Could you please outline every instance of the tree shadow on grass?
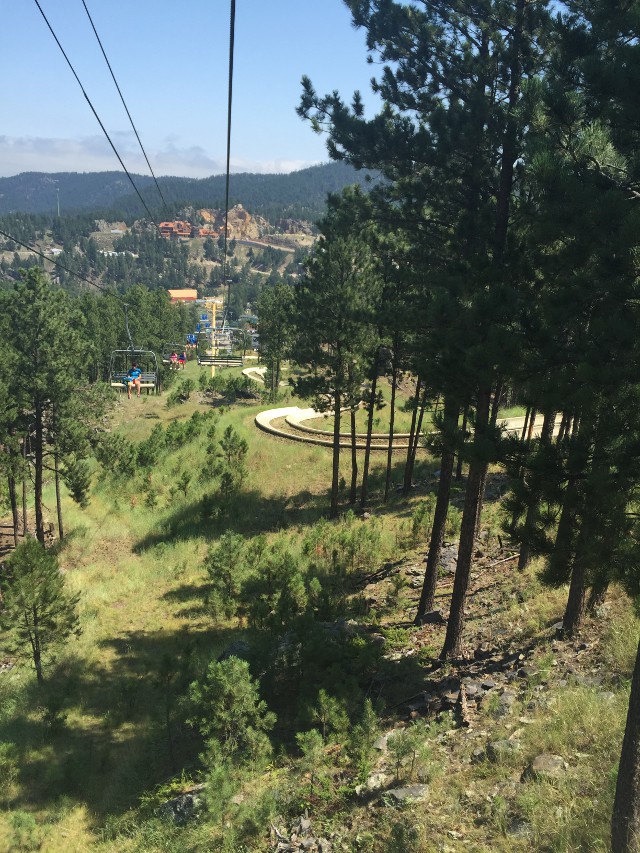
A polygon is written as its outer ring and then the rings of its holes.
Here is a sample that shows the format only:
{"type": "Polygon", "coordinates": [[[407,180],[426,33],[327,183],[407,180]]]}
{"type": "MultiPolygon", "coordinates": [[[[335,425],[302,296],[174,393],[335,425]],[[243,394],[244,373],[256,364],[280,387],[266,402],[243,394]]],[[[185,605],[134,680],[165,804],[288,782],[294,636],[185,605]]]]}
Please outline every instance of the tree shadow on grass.
{"type": "Polygon", "coordinates": [[[192,583],[190,584],[184,584],[176,588],[170,590],[163,594],[162,599],[170,604],[181,604],[186,605],[181,609],[175,611],[175,616],[182,618],[197,618],[207,615],[209,611],[205,603],[205,599],[212,586],[207,583],[192,583]]]}
{"type": "Polygon", "coordinates": [[[140,553],[161,543],[199,539],[214,540],[227,531],[249,536],[278,531],[291,526],[311,525],[321,517],[326,509],[326,498],[303,490],[293,496],[266,497],[256,490],[239,492],[226,499],[220,496],[205,496],[198,500],[180,505],[158,524],[157,528],[149,532],[134,545],[134,552],[140,553]]]}
{"type": "Polygon", "coordinates": [[[45,671],[46,682],[40,687],[31,679],[16,689],[14,708],[0,719],[0,742],[15,743],[19,781],[23,794],[10,805],[19,809],[29,804],[52,811],[64,800],[86,805],[99,826],[108,814],[119,814],[136,805],[141,795],[183,770],[195,770],[203,741],[185,722],[186,712],[182,704],[190,683],[203,671],[207,661],[216,658],[239,632],[225,628],[209,631],[155,632],[133,631],[99,644],[106,662],[68,658],[45,671]]]}

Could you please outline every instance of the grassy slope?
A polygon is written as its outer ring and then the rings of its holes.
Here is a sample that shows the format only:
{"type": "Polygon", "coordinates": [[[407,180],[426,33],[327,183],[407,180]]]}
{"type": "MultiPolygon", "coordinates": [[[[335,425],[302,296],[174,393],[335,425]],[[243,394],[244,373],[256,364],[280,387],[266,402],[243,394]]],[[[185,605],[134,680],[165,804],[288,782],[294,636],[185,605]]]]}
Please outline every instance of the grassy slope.
{"type": "MultiPolygon", "coordinates": [[[[162,722],[163,689],[157,675],[165,656],[180,657],[188,647],[204,658],[214,655],[239,632],[235,624],[213,623],[201,607],[204,578],[201,562],[208,545],[228,526],[248,536],[288,528],[294,536],[318,519],[325,508],[331,458],[327,450],[276,440],[254,429],[253,418],[260,406],[243,404],[228,410],[219,422],[218,437],[230,422],[250,441],[249,474],[240,512],[216,522],[198,516],[198,500],[205,487],[193,479],[186,497],[171,492],[180,470],[200,470],[205,450],[197,443],[173,454],[150,474],[159,499],[155,510],[145,505],[141,474],[130,481],[95,478],[90,507],[83,511],[65,499],[65,517],[69,535],[61,559],[70,587],[81,592],[82,636],[67,646],[44,690],[38,690],[28,667],[17,667],[0,677],[0,740],[17,743],[19,773],[3,791],[5,811],[0,815],[0,852],[39,843],[43,851],[81,851],[97,845],[113,851],[125,849],[123,838],[101,841],[101,827],[136,804],[140,795],[186,766],[194,769],[197,745],[185,738],[178,744],[175,766],[171,764],[162,722]]],[[[530,850],[531,839],[510,835],[515,814],[533,826],[535,849],[602,849],[612,791],[611,768],[617,757],[626,703],[625,679],[630,669],[636,632],[625,601],[616,597],[612,610],[621,621],[588,626],[600,639],[591,669],[605,675],[613,696],[571,679],[554,693],[551,705],[528,705],[523,693],[515,716],[505,720],[487,705],[469,731],[445,737],[434,749],[429,807],[412,809],[410,824],[416,824],[411,850],[431,850],[435,834],[447,833],[448,850],[530,850]],[[573,767],[565,782],[517,786],[522,760],[476,766],[468,763],[473,746],[511,734],[518,728],[527,756],[545,749],[565,755],[573,767]],[[589,836],[593,846],[578,846],[589,836]]],[[[515,578],[503,567],[491,580],[496,583],[483,609],[474,603],[487,595],[480,591],[472,604],[469,631],[474,639],[545,640],[549,624],[561,614],[564,592],[541,591],[532,574],[515,578]]],[[[398,649],[428,656],[441,644],[442,628],[409,629],[409,621],[418,591],[406,585],[393,595],[389,578],[369,590],[380,603],[380,624],[389,629],[398,649]]],[[[365,839],[388,836],[393,820],[387,809],[374,813],[349,797],[325,826],[343,833],[347,850],[401,850],[365,839]]],[[[114,427],[136,441],[146,437],[156,423],[189,417],[199,404],[195,400],[167,411],[162,397],[128,401],[122,396],[114,414],[114,427]]],[[[411,508],[396,496],[387,509],[376,508],[389,537],[397,539],[411,508]]],[[[546,642],[532,657],[539,671],[554,673],[546,642]]],[[[495,525],[496,509],[487,505],[487,526],[495,525]]],[[[477,576],[476,589],[490,585],[477,576]]],[[[419,568],[421,555],[408,553],[419,568]]],[[[384,460],[375,459],[377,478],[384,460]]],[[[196,375],[197,368],[190,364],[186,373],[196,375]]],[[[427,459],[418,477],[429,471],[427,459]]]]}

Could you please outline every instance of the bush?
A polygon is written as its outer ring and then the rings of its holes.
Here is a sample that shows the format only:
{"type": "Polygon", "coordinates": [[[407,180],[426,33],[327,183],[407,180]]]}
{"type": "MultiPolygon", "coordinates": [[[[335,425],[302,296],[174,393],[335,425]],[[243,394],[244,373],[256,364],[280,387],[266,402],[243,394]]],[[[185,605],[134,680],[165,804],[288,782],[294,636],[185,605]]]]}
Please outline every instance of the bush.
{"type": "Polygon", "coordinates": [[[222,756],[237,761],[250,761],[254,763],[270,755],[271,747],[266,733],[275,725],[275,715],[268,710],[265,702],[259,698],[258,685],[250,676],[248,663],[235,657],[231,657],[223,661],[210,663],[203,677],[189,686],[189,697],[193,712],[191,721],[205,738],[218,744],[222,756]]]}
{"type": "Polygon", "coordinates": [[[188,401],[192,392],[195,390],[195,382],[189,378],[181,381],[179,384],[168,396],[166,402],[167,407],[170,408],[174,406],[188,401]]]}

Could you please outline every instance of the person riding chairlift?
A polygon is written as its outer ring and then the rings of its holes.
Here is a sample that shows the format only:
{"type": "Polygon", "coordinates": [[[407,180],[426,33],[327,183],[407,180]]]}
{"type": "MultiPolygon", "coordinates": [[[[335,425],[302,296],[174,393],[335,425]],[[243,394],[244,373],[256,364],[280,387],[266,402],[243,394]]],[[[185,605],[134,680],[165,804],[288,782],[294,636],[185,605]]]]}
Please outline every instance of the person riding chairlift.
{"type": "Polygon", "coordinates": [[[131,389],[133,385],[137,391],[137,397],[141,397],[141,376],[142,372],[135,362],[134,362],[124,379],[127,389],[128,399],[131,399],[131,389]]]}

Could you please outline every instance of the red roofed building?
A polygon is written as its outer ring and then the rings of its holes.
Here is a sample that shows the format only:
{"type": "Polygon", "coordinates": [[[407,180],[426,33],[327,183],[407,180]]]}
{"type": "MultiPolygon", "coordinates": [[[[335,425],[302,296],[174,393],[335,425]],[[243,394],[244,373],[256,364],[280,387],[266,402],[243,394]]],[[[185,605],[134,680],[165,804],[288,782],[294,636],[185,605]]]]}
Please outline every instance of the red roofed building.
{"type": "Polygon", "coordinates": [[[192,302],[196,300],[198,296],[196,289],[169,289],[168,292],[171,303],[184,302],[192,302]]]}

